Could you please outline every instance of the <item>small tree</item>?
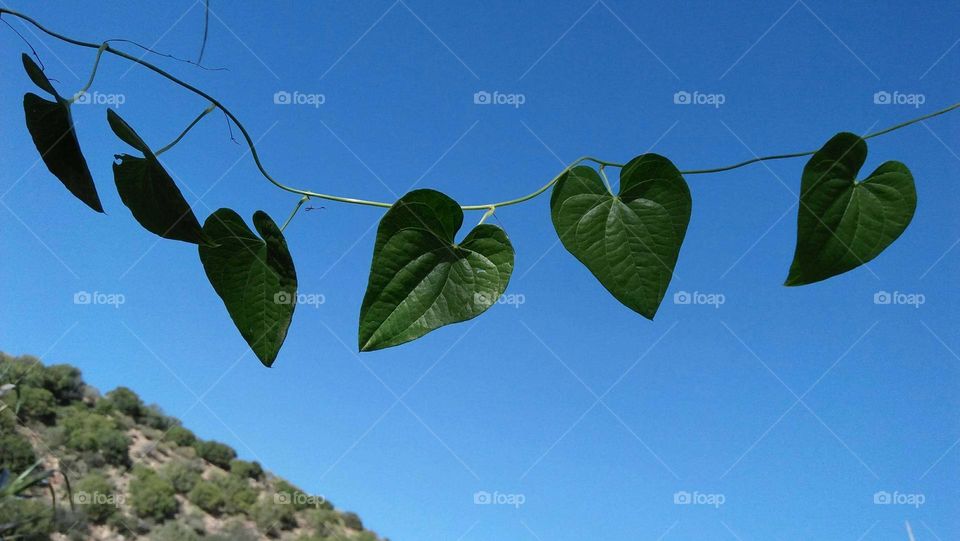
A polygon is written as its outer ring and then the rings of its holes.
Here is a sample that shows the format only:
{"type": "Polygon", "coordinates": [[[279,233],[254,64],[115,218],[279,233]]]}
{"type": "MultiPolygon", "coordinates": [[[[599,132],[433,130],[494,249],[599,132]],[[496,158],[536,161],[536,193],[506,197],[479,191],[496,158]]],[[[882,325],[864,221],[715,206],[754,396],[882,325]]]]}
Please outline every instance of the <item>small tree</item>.
{"type": "Polygon", "coordinates": [[[197,439],[193,432],[181,426],[173,426],[168,430],[164,439],[172,442],[179,446],[185,447],[194,445],[197,441],[197,439]]]}
{"type": "Polygon", "coordinates": [[[143,416],[145,406],[137,394],[128,388],[124,387],[119,387],[105,394],[104,399],[116,410],[134,419],[139,419],[143,416]]]}
{"type": "Polygon", "coordinates": [[[17,475],[25,470],[35,463],[37,459],[30,442],[15,432],[0,433],[0,470],[7,469],[12,475],[17,475]]]}
{"type": "Polygon", "coordinates": [[[240,478],[245,479],[261,480],[264,473],[262,466],[256,461],[251,462],[243,460],[236,459],[231,461],[230,466],[230,472],[240,478]]]}
{"type": "Polygon", "coordinates": [[[176,459],[166,464],[161,470],[160,474],[171,482],[177,492],[181,494],[189,493],[197,484],[200,481],[202,469],[199,465],[192,461],[176,459]]]}
{"type": "Polygon", "coordinates": [[[54,396],[51,392],[44,388],[26,387],[19,388],[19,415],[22,419],[37,421],[47,424],[53,423],[56,417],[56,402],[54,396]]]}

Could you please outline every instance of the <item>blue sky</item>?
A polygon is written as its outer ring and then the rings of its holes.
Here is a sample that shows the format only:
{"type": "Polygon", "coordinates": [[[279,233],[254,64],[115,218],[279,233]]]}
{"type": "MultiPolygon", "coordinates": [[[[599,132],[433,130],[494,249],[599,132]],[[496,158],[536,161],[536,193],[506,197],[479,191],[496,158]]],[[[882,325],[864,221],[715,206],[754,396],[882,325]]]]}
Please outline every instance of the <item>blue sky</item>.
{"type": "MultiPolygon", "coordinates": [[[[0,219],[4,310],[0,349],[76,364],[99,389],[128,385],[205,437],[225,441],[270,469],[362,516],[368,526],[395,541],[633,539],[693,540],[906,539],[903,521],[911,521],[918,540],[960,538],[960,365],[957,317],[960,225],[955,196],[960,174],[960,112],[871,140],[865,173],[890,158],[906,162],[916,177],[919,203],[913,223],[898,241],[866,267],[806,288],[782,288],[795,245],[795,199],[804,159],[767,163],[720,174],[689,176],[694,212],[671,287],[654,323],[620,306],[556,240],[545,197],[495,213],[518,253],[509,292],[523,304],[496,306],[477,320],[441,329],[409,345],[357,356],[353,344],[380,209],[316,201],[286,229],[303,293],[322,295],[323,305],[299,307],[275,368],[265,370],[248,350],[202,272],[194,246],[154,238],[135,223],[112,187],[111,155],[129,150],[107,129],[103,105],[74,106],[75,122],[108,215],[90,213],[40,165],[22,121],[21,94],[32,89],[19,64],[23,43],[6,28],[0,34],[2,156],[0,219]],[[123,305],[76,305],[73,296],[81,291],[123,295],[123,305]],[[723,295],[721,306],[673,303],[678,292],[723,295]],[[878,291],[922,296],[923,304],[875,304],[878,291]],[[684,491],[721,505],[675,505],[674,494],[684,491]],[[920,505],[873,503],[880,491],[924,502],[920,505]],[[475,505],[480,490],[523,504],[475,505]]],[[[214,3],[204,65],[230,68],[211,72],[155,56],[148,58],[220,98],[249,127],[268,169],[288,184],[331,193],[391,201],[412,186],[438,188],[466,205],[530,192],[584,153],[622,163],[648,150],[668,156],[682,169],[725,165],[758,155],[816,149],[839,130],[865,133],[960,101],[960,12],[955,2],[900,3],[804,1],[663,3],[600,1],[454,3],[388,0],[367,2],[214,3]],[[523,95],[523,105],[476,105],[475,92],[523,95]],[[277,91],[323,96],[321,106],[274,104],[277,91]],[[724,97],[721,106],[673,103],[677,91],[724,97]],[[880,91],[924,101],[920,104],[874,104],[880,91]]],[[[259,176],[244,146],[231,143],[223,115],[213,114],[163,158],[202,220],[218,207],[232,207],[248,219],[260,208],[280,222],[297,201],[259,176]]],[[[202,28],[202,7],[195,2],[44,4],[6,0],[55,30],[92,42],[124,36],[182,58],[196,57],[202,28]]],[[[105,102],[123,96],[119,112],[155,148],[170,141],[207,103],[122,59],[106,57],[93,88],[105,102]]],[[[12,22],[36,47],[62,94],[79,90],[89,73],[94,54],[34,34],[12,22]]]]}

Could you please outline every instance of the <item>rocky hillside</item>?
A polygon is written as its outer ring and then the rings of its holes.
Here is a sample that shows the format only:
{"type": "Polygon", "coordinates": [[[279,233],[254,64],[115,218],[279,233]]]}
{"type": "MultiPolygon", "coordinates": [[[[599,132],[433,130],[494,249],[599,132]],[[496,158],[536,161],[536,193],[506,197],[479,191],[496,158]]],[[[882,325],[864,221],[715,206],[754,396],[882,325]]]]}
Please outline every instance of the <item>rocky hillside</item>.
{"type": "Polygon", "coordinates": [[[364,528],[358,515],[340,510],[323,497],[308,494],[263,469],[259,463],[238,459],[234,450],[225,444],[203,440],[155,406],[144,404],[132,390],[121,387],[103,395],[83,382],[79,369],[68,365],[45,366],[32,356],[13,357],[0,353],[0,472],[0,540],[58,540],[243,541],[265,540],[316,541],[376,541],[381,538],[364,528]]]}

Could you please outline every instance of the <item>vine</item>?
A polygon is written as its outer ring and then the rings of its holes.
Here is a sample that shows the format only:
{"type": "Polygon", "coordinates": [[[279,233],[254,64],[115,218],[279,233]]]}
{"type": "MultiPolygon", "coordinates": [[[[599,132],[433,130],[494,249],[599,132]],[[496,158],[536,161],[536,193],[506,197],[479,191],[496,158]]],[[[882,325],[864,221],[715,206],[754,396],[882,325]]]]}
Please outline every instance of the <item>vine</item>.
{"type": "MultiPolygon", "coordinates": [[[[236,115],[214,97],[157,66],[111,46],[111,39],[99,44],[78,40],[50,30],[23,13],[0,7],[0,16],[10,15],[65,43],[97,50],[88,83],[68,100],[62,97],[30,56],[21,57],[30,80],[53,97],[53,102],[28,92],[23,99],[27,127],[48,169],[79,199],[98,212],[104,211],[73,127],[69,107],[91,87],[104,53],[140,65],[210,103],[173,141],[155,151],[115,111],[107,109],[108,124],[118,137],[143,155],[117,155],[113,176],[122,201],[144,228],[162,237],[197,244],[204,271],[246,341],[266,367],[274,363],[292,319],[297,299],[297,274],[283,234],[304,203],[313,198],[388,209],[379,224],[367,290],[360,310],[359,347],[363,352],[402,344],[443,326],[471,319],[487,310],[504,293],[513,270],[514,250],[503,228],[485,222],[500,208],[527,202],[551,190],[551,219],[562,243],[620,303],[652,320],[669,286],[691,214],[692,200],[684,176],[724,172],[764,161],[810,157],[801,175],[796,249],[785,286],[812,284],[853,269],[875,258],[904,232],[916,210],[914,177],[903,163],[888,160],[861,181],[856,178],[867,157],[867,140],[958,109],[960,103],[862,136],[840,132],[817,150],[764,156],[713,168],[679,170],[668,158],[648,152],[623,164],[583,155],[533,192],[499,202],[462,205],[437,190],[418,189],[391,203],[316,192],[281,183],[266,170],[252,137],[236,115]],[[219,109],[240,132],[261,175],[278,188],[300,196],[288,218],[279,226],[262,210],[253,215],[256,235],[232,209],[218,209],[202,225],[156,157],[177,145],[206,115],[219,109]],[[456,243],[464,211],[484,211],[477,225],[456,243]],[[619,191],[615,194],[607,177],[607,168],[619,169],[619,191]]],[[[198,61],[199,66],[206,42],[206,29],[198,61]]]]}

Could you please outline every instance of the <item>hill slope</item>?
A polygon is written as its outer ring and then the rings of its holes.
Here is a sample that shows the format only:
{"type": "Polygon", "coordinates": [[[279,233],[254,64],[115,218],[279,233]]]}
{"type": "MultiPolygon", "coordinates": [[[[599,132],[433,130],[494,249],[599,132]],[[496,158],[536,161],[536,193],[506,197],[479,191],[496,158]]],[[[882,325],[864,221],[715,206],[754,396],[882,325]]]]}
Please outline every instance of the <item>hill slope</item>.
{"type": "Polygon", "coordinates": [[[6,479],[0,474],[0,540],[58,540],[245,541],[274,539],[296,541],[378,541],[377,535],[365,529],[356,514],[339,511],[325,498],[304,493],[288,482],[262,469],[260,464],[237,459],[235,451],[223,443],[201,440],[174,418],[164,415],[158,406],[145,405],[132,390],[121,387],[101,396],[97,390],[85,384],[78,369],[68,365],[45,366],[33,356],[12,357],[0,352],[0,469],[10,472],[6,479]],[[10,494],[17,475],[32,468],[37,484],[14,496],[10,494]]]}

